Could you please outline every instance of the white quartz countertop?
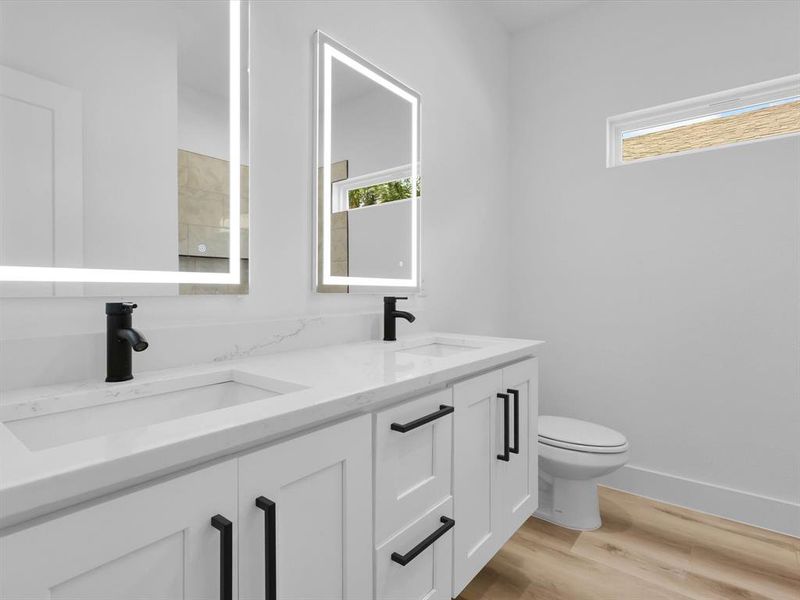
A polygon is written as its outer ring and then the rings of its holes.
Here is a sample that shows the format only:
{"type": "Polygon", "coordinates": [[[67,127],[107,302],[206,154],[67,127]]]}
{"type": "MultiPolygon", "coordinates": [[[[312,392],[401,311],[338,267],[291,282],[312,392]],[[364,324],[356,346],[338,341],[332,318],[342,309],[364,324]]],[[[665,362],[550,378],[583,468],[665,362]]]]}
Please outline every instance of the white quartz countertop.
{"type": "Polygon", "coordinates": [[[426,333],[396,342],[373,341],[323,347],[159,371],[136,373],[133,381],[113,384],[93,381],[5,392],[0,412],[0,528],[233,453],[334,420],[376,410],[395,401],[436,386],[536,354],[543,341],[436,333],[426,333]],[[144,398],[185,384],[200,385],[230,380],[267,382],[280,394],[227,407],[52,446],[31,449],[11,430],[22,421],[83,408],[144,398]],[[463,347],[460,351],[433,356],[404,351],[435,343],[463,347]]]}

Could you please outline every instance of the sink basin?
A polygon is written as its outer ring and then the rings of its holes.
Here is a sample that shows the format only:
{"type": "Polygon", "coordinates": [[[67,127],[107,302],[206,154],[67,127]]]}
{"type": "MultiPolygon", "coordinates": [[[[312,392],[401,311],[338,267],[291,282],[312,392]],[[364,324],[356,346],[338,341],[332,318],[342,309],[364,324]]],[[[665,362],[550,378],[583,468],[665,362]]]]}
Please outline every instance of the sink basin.
{"type": "Polygon", "coordinates": [[[262,377],[239,371],[225,371],[215,373],[143,384],[131,383],[119,384],[87,392],[70,394],[51,399],[37,401],[28,415],[3,421],[4,425],[30,450],[36,451],[78,441],[122,432],[132,429],[226,408],[272,397],[304,388],[298,385],[262,377]]]}
{"type": "Polygon", "coordinates": [[[476,349],[475,347],[439,342],[434,342],[414,347],[401,349],[395,351],[399,354],[410,354],[419,356],[434,357],[446,357],[476,349]]]}

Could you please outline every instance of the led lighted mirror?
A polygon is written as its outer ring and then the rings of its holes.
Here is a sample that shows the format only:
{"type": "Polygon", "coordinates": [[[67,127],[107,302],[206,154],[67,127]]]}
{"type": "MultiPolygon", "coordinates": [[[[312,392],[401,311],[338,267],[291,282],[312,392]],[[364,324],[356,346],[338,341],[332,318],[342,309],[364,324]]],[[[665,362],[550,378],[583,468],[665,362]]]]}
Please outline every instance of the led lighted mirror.
{"type": "Polygon", "coordinates": [[[384,292],[389,289],[413,291],[420,287],[420,217],[419,94],[321,32],[316,33],[316,134],[314,204],[316,217],[315,278],[316,290],[320,292],[384,292]]]}
{"type": "Polygon", "coordinates": [[[248,2],[236,0],[164,0],[160,2],[4,0],[0,3],[0,282],[0,296],[62,296],[87,295],[247,293],[249,223],[248,82],[248,2]]]}

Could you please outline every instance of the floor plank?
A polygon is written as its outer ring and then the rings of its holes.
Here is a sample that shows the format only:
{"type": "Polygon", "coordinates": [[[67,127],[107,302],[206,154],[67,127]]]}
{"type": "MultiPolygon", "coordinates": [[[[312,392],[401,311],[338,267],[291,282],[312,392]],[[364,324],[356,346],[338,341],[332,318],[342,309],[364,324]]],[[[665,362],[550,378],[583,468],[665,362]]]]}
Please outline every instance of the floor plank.
{"type": "Polygon", "coordinates": [[[594,532],[574,532],[534,518],[530,518],[458,597],[462,600],[800,600],[800,539],[779,534],[614,490],[600,487],[600,500],[603,526],[594,532]]]}

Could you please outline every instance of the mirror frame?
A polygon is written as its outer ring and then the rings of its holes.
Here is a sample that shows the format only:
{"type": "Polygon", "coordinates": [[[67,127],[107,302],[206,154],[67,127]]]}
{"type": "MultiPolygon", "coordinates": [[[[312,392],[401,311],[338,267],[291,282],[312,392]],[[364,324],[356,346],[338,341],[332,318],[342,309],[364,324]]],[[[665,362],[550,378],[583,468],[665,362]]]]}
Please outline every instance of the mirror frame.
{"type": "MultiPolygon", "coordinates": [[[[383,288],[380,293],[393,289],[399,289],[407,293],[421,291],[421,209],[418,195],[411,196],[412,221],[411,244],[411,277],[407,279],[372,277],[336,276],[331,275],[331,238],[330,233],[332,197],[331,176],[331,123],[332,91],[331,87],[332,61],[337,60],[410,103],[411,107],[411,181],[416,182],[420,175],[420,111],[421,97],[417,92],[321,31],[317,30],[314,35],[315,76],[314,97],[314,114],[315,136],[313,183],[314,244],[312,254],[314,258],[314,290],[320,292],[324,286],[348,286],[348,292],[355,288],[383,288]],[[318,176],[322,172],[322,198],[320,203],[318,176]]],[[[374,294],[376,290],[364,290],[374,294]]]]}
{"type": "MultiPolygon", "coordinates": [[[[241,257],[240,236],[231,233],[229,251],[229,273],[212,273],[146,270],[16,266],[0,266],[0,282],[69,282],[92,283],[163,283],[206,284],[240,284],[240,261],[241,257]]],[[[242,0],[229,0],[229,154],[230,180],[229,196],[230,204],[230,232],[237,232],[240,228],[240,186],[241,92],[241,30],[242,0]]],[[[244,1],[249,11],[249,0],[244,1]]]]}

